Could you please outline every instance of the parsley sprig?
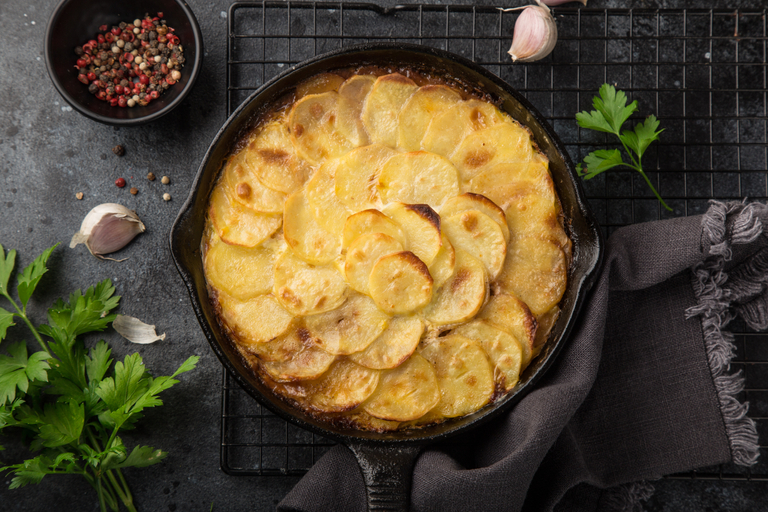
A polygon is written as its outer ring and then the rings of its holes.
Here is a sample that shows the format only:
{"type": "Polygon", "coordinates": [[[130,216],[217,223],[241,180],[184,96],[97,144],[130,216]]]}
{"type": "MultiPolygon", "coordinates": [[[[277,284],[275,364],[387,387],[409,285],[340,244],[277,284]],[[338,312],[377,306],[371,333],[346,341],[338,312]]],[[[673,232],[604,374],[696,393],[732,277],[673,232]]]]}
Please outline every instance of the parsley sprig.
{"type": "Polygon", "coordinates": [[[146,370],[140,355],[132,354],[113,364],[110,347],[102,340],[87,350],[79,335],[104,330],[116,317],[110,312],[117,307],[120,297],[114,295],[115,288],[108,279],[82,292],[78,290],[71,294],[68,301],[58,299],[48,311],[47,323],[36,327],[26,312],[29,300],[47,269],[47,262],[56,246],[45,251],[18,275],[16,290],[18,302],[12,298],[8,284],[15,265],[16,250],[6,252],[0,244],[0,295],[11,304],[11,311],[0,307],[0,343],[18,318],[30,329],[41,350],[30,354],[25,340],[7,344],[7,355],[0,355],[0,433],[19,429],[30,442],[29,448],[38,455],[21,463],[0,467],[0,472],[8,471],[14,474],[10,489],[38,483],[48,474],[81,474],[97,492],[101,510],[118,511],[121,502],[128,511],[136,511],[132,496],[121,470],[128,467],[143,467],[159,463],[167,454],[159,449],[137,445],[130,452],[117,433],[134,428],[144,409],[163,405],[158,395],[178,382],[175,377],[194,368],[198,360],[197,356],[189,357],[171,376],[154,378],[146,370]]]}
{"type": "Polygon", "coordinates": [[[606,83],[599,89],[599,96],[593,97],[593,105],[596,110],[589,112],[585,111],[575,114],[579,127],[612,134],[619,138],[631,162],[624,162],[620,149],[606,150],[597,150],[590,153],[584,158],[584,162],[577,165],[577,173],[585,179],[590,179],[612,168],[623,165],[639,172],[662,205],[668,210],[672,210],[661,197],[642,168],[642,156],[652,142],[658,139],[659,134],[664,130],[658,130],[659,122],[654,115],[648,116],[645,121],[637,124],[632,131],[626,130],[622,131],[622,127],[632,114],[638,110],[638,103],[634,101],[628,105],[625,93],[606,83]]]}

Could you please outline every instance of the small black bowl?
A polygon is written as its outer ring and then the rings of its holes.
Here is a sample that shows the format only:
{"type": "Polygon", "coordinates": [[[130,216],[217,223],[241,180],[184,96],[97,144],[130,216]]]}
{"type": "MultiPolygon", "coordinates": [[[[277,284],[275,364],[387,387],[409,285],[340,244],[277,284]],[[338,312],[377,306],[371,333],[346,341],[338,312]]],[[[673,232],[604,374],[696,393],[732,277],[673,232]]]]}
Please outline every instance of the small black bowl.
{"type": "Polygon", "coordinates": [[[54,86],[67,102],[80,113],[96,121],[117,126],[135,126],[158,119],[180,104],[190,91],[202,67],[203,51],[202,35],[195,16],[184,0],[63,0],[53,11],[46,30],[45,51],[47,69],[54,86]],[[77,79],[75,48],[96,37],[99,27],[105,24],[110,27],[123,21],[130,22],[136,19],[143,19],[145,15],[155,16],[161,11],[168,26],[174,28],[184,50],[185,62],[180,80],[147,106],[125,107],[113,107],[107,102],[98,99],[88,91],[88,87],[77,79]]]}

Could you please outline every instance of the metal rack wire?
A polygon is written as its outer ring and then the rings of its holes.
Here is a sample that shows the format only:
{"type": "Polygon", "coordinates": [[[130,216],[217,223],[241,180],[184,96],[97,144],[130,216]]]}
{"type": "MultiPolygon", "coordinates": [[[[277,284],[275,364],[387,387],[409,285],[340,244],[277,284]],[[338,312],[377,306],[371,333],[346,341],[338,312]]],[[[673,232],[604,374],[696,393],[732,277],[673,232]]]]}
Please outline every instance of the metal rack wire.
{"type": "MultiPolygon", "coordinates": [[[[267,1],[254,3],[233,3],[228,12],[227,67],[227,103],[228,115],[264,82],[302,60],[343,46],[370,41],[400,41],[438,47],[474,60],[513,85],[541,111],[563,140],[574,162],[607,142],[604,136],[577,128],[573,113],[591,108],[591,99],[603,82],[613,83],[639,103],[641,113],[655,113],[666,130],[660,142],[653,144],[644,157],[644,167],[673,212],[663,209],[636,172],[611,171],[584,183],[591,204],[607,236],[618,227],[632,223],[702,213],[712,198],[768,200],[768,83],[766,11],[602,9],[552,9],[558,23],[559,41],[552,55],[537,63],[513,64],[506,54],[517,13],[506,13],[491,7],[446,5],[408,5],[386,8],[364,3],[267,1]]],[[[224,373],[222,390],[221,467],[232,475],[292,475],[305,473],[333,443],[284,422],[256,403],[224,373]]],[[[744,324],[734,323],[738,351],[732,369],[743,370],[747,385],[742,398],[750,402],[750,416],[757,421],[761,441],[768,439],[768,334],[750,332],[744,324]]],[[[724,465],[672,477],[679,478],[768,481],[768,446],[763,445],[760,464],[749,469],[724,465]]]]}

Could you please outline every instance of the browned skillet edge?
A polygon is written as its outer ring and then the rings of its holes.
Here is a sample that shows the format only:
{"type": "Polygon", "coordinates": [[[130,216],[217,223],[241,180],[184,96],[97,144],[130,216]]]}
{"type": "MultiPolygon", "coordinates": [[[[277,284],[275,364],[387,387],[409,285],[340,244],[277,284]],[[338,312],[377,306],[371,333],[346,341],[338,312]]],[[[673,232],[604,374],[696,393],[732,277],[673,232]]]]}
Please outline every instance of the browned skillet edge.
{"type": "Polygon", "coordinates": [[[171,231],[170,242],[174,262],[189,292],[194,311],[204,333],[214,352],[233,378],[257,401],[280,417],[305,429],[340,442],[351,449],[359,462],[367,484],[369,510],[407,510],[413,464],[423,447],[477,427],[507,411],[530,391],[551,365],[571,333],[587,294],[597,280],[603,257],[603,239],[599,226],[592,213],[573,165],[562,143],[540,113],[521,95],[497,76],[465,58],[434,48],[402,43],[367,43],[341,49],[315,57],[294,66],[260,87],[228,119],[214,138],[200,166],[189,196],[180,211],[171,231]],[[206,203],[222,162],[239,139],[266,108],[302,80],[323,71],[365,64],[428,67],[448,77],[458,77],[501,99],[500,107],[530,129],[540,148],[550,160],[550,170],[567,220],[565,228],[573,243],[573,259],[569,272],[567,289],[561,304],[562,312],[540,355],[523,373],[516,390],[499,400],[470,415],[418,430],[384,433],[359,431],[326,425],[281,401],[249,370],[242,366],[240,357],[220,329],[210,304],[203,270],[200,243],[205,223],[206,203]]]}

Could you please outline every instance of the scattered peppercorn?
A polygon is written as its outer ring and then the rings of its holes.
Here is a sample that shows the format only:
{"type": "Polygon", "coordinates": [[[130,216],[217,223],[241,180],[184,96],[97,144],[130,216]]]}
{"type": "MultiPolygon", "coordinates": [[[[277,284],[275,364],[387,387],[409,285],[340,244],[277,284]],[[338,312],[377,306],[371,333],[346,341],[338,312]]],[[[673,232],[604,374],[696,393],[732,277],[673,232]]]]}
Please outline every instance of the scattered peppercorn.
{"type": "Polygon", "coordinates": [[[126,186],[126,180],[123,178],[118,178],[117,180],[116,178],[115,184],[117,187],[122,188],[126,186]]]}
{"type": "Polygon", "coordinates": [[[125,148],[121,145],[116,145],[112,150],[113,153],[118,156],[123,156],[125,153],[125,148]]]}
{"type": "Polygon", "coordinates": [[[169,184],[170,182],[170,180],[168,176],[163,176],[161,180],[162,183],[165,184],[169,184]]]}
{"type": "Polygon", "coordinates": [[[171,195],[168,193],[164,193],[163,196],[162,195],[164,201],[170,201],[171,199],[171,195]]]}
{"type": "Polygon", "coordinates": [[[149,172],[147,175],[147,179],[150,181],[154,181],[156,178],[156,177],[153,172],[149,172]]]}
{"type": "Polygon", "coordinates": [[[136,187],[132,187],[130,190],[130,192],[133,196],[134,195],[138,194],[138,189],[136,187]]]}
{"type": "Polygon", "coordinates": [[[77,192],[76,194],[76,198],[79,200],[82,200],[84,196],[85,195],[81,192],[77,192]]]}

